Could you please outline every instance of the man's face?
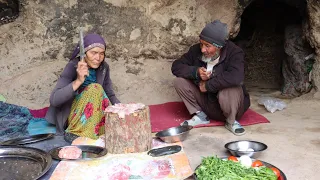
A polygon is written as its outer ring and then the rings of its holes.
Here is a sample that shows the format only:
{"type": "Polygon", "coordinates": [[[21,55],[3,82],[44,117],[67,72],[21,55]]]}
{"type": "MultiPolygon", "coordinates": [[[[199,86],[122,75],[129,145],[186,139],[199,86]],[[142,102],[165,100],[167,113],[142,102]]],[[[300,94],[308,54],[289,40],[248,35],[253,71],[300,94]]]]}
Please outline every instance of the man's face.
{"type": "Polygon", "coordinates": [[[89,67],[93,68],[94,69],[98,68],[103,60],[104,60],[105,52],[105,50],[99,47],[96,47],[91,49],[86,52],[85,60],[89,67]]]}
{"type": "Polygon", "coordinates": [[[212,44],[205,41],[201,39],[200,40],[200,45],[201,51],[205,57],[206,58],[210,58],[216,55],[216,53],[221,49],[213,45],[212,44]]]}

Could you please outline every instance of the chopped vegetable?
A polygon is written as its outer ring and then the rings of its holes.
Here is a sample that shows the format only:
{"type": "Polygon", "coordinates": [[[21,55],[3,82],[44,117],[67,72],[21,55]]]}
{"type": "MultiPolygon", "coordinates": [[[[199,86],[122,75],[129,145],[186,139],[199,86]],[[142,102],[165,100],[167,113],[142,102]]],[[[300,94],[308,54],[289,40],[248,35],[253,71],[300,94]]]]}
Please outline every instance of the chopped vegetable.
{"type": "Polygon", "coordinates": [[[280,172],[277,168],[273,167],[270,168],[279,179],[280,176],[280,172]]]}
{"type": "Polygon", "coordinates": [[[250,157],[246,155],[244,155],[239,158],[241,164],[245,166],[246,167],[251,167],[252,163],[252,161],[250,157]]]}
{"type": "Polygon", "coordinates": [[[263,166],[263,163],[260,161],[259,160],[255,160],[252,164],[251,166],[254,167],[258,167],[263,166]]]}
{"type": "Polygon", "coordinates": [[[207,157],[203,158],[201,165],[196,169],[196,175],[199,180],[277,180],[277,177],[270,168],[263,166],[262,166],[258,168],[251,168],[253,167],[247,168],[240,164],[242,163],[235,162],[228,160],[223,160],[215,156],[209,156],[211,157],[207,157]]]}
{"type": "Polygon", "coordinates": [[[228,160],[236,162],[238,162],[238,161],[237,157],[233,156],[229,156],[228,159],[228,160]]]}
{"type": "Polygon", "coordinates": [[[254,152],[254,149],[250,148],[246,149],[241,148],[237,150],[239,151],[243,151],[250,152],[254,152]]]}

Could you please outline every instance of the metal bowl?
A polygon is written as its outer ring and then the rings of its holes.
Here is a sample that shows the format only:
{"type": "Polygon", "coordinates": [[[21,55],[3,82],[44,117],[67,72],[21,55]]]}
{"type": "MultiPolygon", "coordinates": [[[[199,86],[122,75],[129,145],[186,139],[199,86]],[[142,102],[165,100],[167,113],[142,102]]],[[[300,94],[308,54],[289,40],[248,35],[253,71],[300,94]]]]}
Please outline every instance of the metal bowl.
{"type": "Polygon", "coordinates": [[[257,155],[261,152],[267,149],[267,145],[263,143],[255,141],[251,141],[241,140],[239,141],[235,141],[225,144],[225,148],[234,156],[239,157],[243,155],[248,155],[246,156],[252,157],[257,155]],[[248,148],[253,149],[253,151],[247,150],[250,149],[248,148]]]}
{"type": "Polygon", "coordinates": [[[168,143],[172,143],[182,141],[184,141],[188,135],[190,131],[193,127],[191,126],[177,126],[179,127],[174,127],[158,132],[155,136],[163,141],[168,143]]]}

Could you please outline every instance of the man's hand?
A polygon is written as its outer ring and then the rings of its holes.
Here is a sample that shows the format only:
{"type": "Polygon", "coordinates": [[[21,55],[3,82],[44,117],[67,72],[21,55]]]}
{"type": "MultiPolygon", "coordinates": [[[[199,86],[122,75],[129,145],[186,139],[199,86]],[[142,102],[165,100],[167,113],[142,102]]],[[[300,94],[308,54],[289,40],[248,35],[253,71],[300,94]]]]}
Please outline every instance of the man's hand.
{"type": "Polygon", "coordinates": [[[207,92],[207,90],[205,86],[206,81],[200,81],[199,86],[200,91],[204,93],[205,92],[207,92]]]}
{"type": "Polygon", "coordinates": [[[206,68],[202,67],[201,67],[199,68],[198,69],[198,73],[200,76],[201,80],[206,81],[210,78],[211,72],[207,72],[206,68]]]}

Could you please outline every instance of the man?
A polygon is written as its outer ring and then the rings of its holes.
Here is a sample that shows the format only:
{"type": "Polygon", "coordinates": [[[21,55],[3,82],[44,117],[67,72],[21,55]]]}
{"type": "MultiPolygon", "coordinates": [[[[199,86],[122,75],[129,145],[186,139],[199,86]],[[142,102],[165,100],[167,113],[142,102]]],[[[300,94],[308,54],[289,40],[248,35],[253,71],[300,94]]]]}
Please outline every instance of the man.
{"type": "Polygon", "coordinates": [[[210,119],[226,121],[225,127],[236,135],[241,135],[245,134],[245,129],[235,120],[239,120],[243,114],[250,106],[250,98],[243,84],[244,78],[244,52],[232,42],[227,40],[228,34],[227,25],[217,20],[215,20],[205,26],[200,35],[200,43],[194,45],[179,59],[174,61],[172,65],[172,73],[177,77],[174,82],[175,89],[180,97],[181,97],[189,112],[193,117],[189,120],[184,121],[181,125],[189,125],[194,126],[202,124],[208,124],[210,119]]]}

